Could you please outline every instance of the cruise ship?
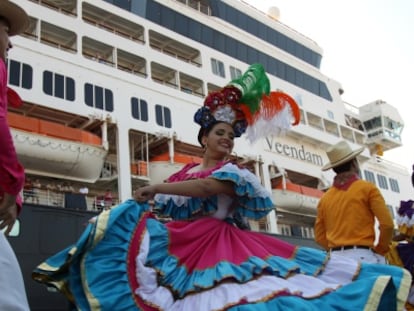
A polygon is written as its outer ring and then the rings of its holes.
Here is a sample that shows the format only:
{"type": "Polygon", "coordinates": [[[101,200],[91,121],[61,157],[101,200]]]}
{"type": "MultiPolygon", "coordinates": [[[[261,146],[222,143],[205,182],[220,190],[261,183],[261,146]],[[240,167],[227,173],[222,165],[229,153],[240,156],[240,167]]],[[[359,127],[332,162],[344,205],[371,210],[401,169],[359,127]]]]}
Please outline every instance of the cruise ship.
{"type": "MultiPolygon", "coordinates": [[[[249,224],[252,229],[304,241],[312,240],[317,203],[324,190],[331,186],[333,171],[322,172],[321,168],[327,161],[325,149],[343,139],[349,142],[353,148],[366,147],[360,158],[361,177],[378,185],[392,214],[396,213],[400,200],[414,197],[408,169],[384,159],[382,155],[389,150],[402,146],[401,135],[404,124],[399,112],[389,103],[381,99],[357,107],[340,99],[344,89],[341,84],[320,72],[323,50],[317,43],[281,22],[274,7],[267,12],[260,11],[243,1],[231,0],[13,0],[27,10],[31,24],[24,34],[12,38],[13,47],[8,58],[9,86],[19,93],[24,102],[20,108],[9,107],[8,118],[19,159],[25,167],[28,183],[23,193],[25,200],[22,216],[11,241],[23,266],[23,273],[31,271],[28,257],[35,264],[74,241],[83,228],[88,217],[131,197],[133,190],[142,185],[160,182],[187,163],[200,160],[202,150],[197,141],[197,127],[192,118],[209,92],[217,90],[242,74],[250,64],[261,63],[269,76],[272,90],[281,90],[294,98],[300,107],[301,123],[281,137],[268,136],[251,145],[243,136],[236,141],[233,157],[251,168],[273,196],[276,209],[265,218],[249,224]],[[270,176],[277,176],[279,181],[272,186],[270,176]],[[29,249],[26,243],[35,241],[29,249]]],[[[48,301],[56,309],[55,297],[42,299],[41,289],[25,276],[26,286],[36,288],[28,290],[33,310],[47,310],[48,301]]]]}

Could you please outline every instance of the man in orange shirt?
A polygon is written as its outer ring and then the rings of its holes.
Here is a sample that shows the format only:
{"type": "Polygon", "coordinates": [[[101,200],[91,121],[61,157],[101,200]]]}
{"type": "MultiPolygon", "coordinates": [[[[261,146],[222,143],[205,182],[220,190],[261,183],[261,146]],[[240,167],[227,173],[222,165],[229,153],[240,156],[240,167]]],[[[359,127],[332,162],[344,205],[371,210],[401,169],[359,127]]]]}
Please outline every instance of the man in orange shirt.
{"type": "Polygon", "coordinates": [[[322,170],[333,169],[336,174],[334,178],[332,187],[323,195],[318,204],[315,226],[315,239],[317,243],[333,253],[353,258],[359,261],[374,263],[385,263],[384,255],[388,252],[393,233],[393,219],[378,188],[372,183],[359,179],[359,165],[356,157],[365,149],[352,150],[346,141],[342,141],[327,149],[327,155],[330,162],[324,166],[322,170]],[[375,223],[377,217],[379,236],[378,243],[374,245],[376,236],[375,223]]]}

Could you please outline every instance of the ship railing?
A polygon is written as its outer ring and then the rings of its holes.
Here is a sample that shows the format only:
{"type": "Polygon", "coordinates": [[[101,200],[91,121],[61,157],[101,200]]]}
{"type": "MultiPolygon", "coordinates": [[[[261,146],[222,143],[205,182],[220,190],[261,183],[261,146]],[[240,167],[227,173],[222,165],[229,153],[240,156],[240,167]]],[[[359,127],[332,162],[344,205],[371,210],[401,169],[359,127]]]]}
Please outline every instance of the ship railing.
{"type": "MultiPolygon", "coordinates": [[[[105,200],[104,195],[91,195],[72,192],[68,192],[56,190],[44,189],[34,189],[34,191],[23,190],[23,203],[35,205],[53,206],[62,208],[69,207],[64,205],[68,203],[65,201],[65,195],[70,194],[76,196],[84,196],[86,203],[86,210],[91,211],[99,211],[107,209],[115,205],[120,203],[118,198],[112,198],[112,200],[105,200]]],[[[79,209],[85,209],[81,206],[76,206],[76,204],[70,206],[70,208],[79,209]]]]}
{"type": "Polygon", "coordinates": [[[175,0],[178,2],[185,4],[185,5],[203,13],[207,15],[211,16],[211,10],[209,6],[205,5],[202,4],[201,1],[197,0],[175,0]]]}
{"type": "Polygon", "coordinates": [[[140,38],[141,37],[132,36],[132,35],[114,28],[105,24],[101,23],[98,22],[87,17],[84,16],[82,17],[84,21],[97,27],[121,36],[131,40],[134,41],[144,44],[145,42],[146,41],[140,38]]]}
{"type": "Polygon", "coordinates": [[[40,38],[41,42],[49,45],[55,47],[59,48],[59,49],[68,51],[76,53],[77,51],[78,50],[70,46],[62,44],[53,40],[48,39],[43,37],[40,38]]]}
{"type": "Polygon", "coordinates": [[[87,58],[98,62],[112,67],[115,67],[115,63],[111,61],[107,61],[109,60],[103,58],[98,55],[83,51],[83,53],[82,51],[83,56],[87,58]]]}
{"type": "Polygon", "coordinates": [[[132,69],[126,66],[120,65],[118,63],[117,68],[123,71],[125,71],[145,78],[148,77],[148,74],[142,72],[137,70],[132,69]]]}
{"type": "Polygon", "coordinates": [[[174,83],[167,81],[154,77],[151,78],[154,80],[154,81],[159,83],[162,84],[172,87],[176,89],[178,89],[178,85],[174,83]]]}
{"type": "Polygon", "coordinates": [[[152,48],[161,52],[165,54],[178,59],[194,65],[198,67],[201,67],[201,63],[199,63],[191,59],[181,56],[174,52],[167,50],[169,49],[163,48],[155,44],[152,43],[150,44],[151,48],[152,48]]]}
{"type": "Polygon", "coordinates": [[[191,89],[192,88],[184,87],[179,88],[184,92],[190,94],[198,96],[204,98],[205,96],[206,95],[202,93],[191,89]]]}
{"type": "Polygon", "coordinates": [[[74,12],[70,11],[58,6],[50,1],[42,0],[29,0],[35,3],[39,3],[41,5],[65,14],[73,16],[77,16],[76,12],[74,12]]]}

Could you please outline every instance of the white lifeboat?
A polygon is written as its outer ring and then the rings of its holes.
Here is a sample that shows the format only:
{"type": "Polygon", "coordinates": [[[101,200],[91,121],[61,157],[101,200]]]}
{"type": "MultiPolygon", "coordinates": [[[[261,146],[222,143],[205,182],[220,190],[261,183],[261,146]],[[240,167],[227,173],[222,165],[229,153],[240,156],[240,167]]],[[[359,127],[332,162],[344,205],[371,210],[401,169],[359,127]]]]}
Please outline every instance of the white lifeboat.
{"type": "Polygon", "coordinates": [[[286,183],[280,182],[275,189],[272,189],[272,195],[273,201],[276,206],[277,210],[292,213],[311,216],[316,216],[317,207],[320,197],[325,193],[321,190],[293,183],[287,180],[286,179],[286,183]]]}
{"type": "Polygon", "coordinates": [[[8,115],[8,120],[13,140],[19,160],[25,168],[25,172],[38,175],[93,183],[99,178],[107,152],[102,146],[101,138],[89,132],[65,126],[54,122],[46,121],[9,112],[8,115]]]}

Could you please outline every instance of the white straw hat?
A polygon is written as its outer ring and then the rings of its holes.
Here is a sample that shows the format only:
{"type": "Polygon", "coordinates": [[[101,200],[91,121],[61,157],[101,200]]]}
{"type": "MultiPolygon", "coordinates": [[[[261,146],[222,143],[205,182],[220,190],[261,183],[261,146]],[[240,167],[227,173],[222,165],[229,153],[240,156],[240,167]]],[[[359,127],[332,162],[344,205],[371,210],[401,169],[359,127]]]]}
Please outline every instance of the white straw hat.
{"type": "Polygon", "coordinates": [[[4,18],[8,21],[10,29],[9,30],[9,36],[13,36],[22,33],[28,27],[29,23],[29,18],[26,12],[19,6],[14,3],[7,0],[0,0],[0,16],[4,18]]]}
{"type": "Polygon", "coordinates": [[[329,169],[340,165],[347,162],[356,157],[361,153],[362,153],[365,148],[366,147],[362,147],[356,150],[352,150],[348,143],[345,141],[340,141],[340,142],[328,148],[326,152],[329,160],[330,162],[323,166],[321,170],[325,171],[329,169]]]}

